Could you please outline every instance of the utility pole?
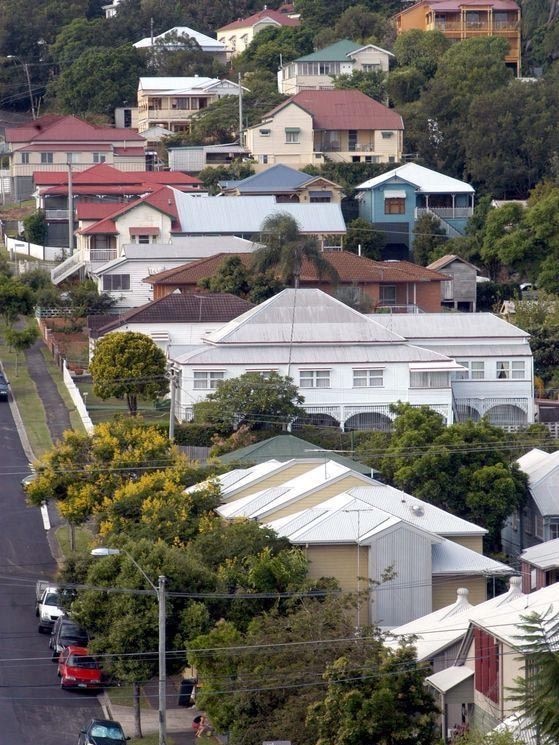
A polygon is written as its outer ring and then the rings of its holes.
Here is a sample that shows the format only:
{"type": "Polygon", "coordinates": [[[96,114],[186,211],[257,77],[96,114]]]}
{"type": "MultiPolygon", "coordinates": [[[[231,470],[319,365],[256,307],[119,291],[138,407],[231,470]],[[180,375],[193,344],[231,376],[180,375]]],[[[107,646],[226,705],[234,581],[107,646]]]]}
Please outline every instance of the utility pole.
{"type": "Polygon", "coordinates": [[[242,148],[243,144],[243,91],[241,83],[241,74],[239,71],[238,76],[239,94],[238,98],[239,108],[239,144],[242,148]]]}
{"type": "Polygon", "coordinates": [[[29,69],[29,64],[25,62],[17,55],[7,55],[5,59],[13,60],[17,61],[23,68],[25,73],[28,90],[32,120],[37,118],[34,101],[29,69]]]}
{"type": "Polygon", "coordinates": [[[158,579],[158,587],[159,621],[158,625],[159,641],[159,689],[158,693],[159,703],[159,745],[166,745],[166,580],[165,576],[160,575],[158,579]]]}
{"type": "Polygon", "coordinates": [[[174,442],[175,424],[176,389],[176,377],[177,371],[172,365],[168,368],[167,375],[170,382],[170,405],[169,420],[168,437],[170,442],[174,442]]]}
{"type": "Polygon", "coordinates": [[[69,256],[72,256],[74,245],[74,227],[73,198],[72,162],[72,157],[70,154],[67,159],[68,173],[68,236],[69,256]]]}

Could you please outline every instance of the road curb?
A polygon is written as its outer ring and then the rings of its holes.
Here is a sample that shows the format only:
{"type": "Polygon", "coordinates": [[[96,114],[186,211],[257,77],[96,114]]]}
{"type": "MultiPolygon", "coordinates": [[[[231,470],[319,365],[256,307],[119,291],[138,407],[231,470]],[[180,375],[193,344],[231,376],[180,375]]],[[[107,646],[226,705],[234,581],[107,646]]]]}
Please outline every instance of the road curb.
{"type": "MultiPolygon", "coordinates": [[[[21,444],[26,456],[30,462],[34,462],[36,457],[31,447],[16,400],[10,388],[8,401],[21,444]]],[[[0,369],[5,376],[3,364],[0,361],[0,369]]]]}
{"type": "Polygon", "coordinates": [[[104,691],[97,696],[100,705],[103,711],[104,716],[111,721],[112,719],[111,702],[109,697],[104,691]]]}

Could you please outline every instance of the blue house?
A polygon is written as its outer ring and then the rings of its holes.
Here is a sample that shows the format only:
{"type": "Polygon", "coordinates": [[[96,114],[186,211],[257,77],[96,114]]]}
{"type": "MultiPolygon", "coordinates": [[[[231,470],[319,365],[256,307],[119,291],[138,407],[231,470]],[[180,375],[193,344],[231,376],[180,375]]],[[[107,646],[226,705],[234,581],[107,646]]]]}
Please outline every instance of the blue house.
{"type": "Polygon", "coordinates": [[[464,234],[466,223],[473,213],[474,203],[474,188],[468,184],[414,163],[408,163],[367,181],[358,186],[359,216],[371,223],[385,235],[384,259],[407,259],[413,252],[413,233],[416,220],[424,214],[431,214],[440,220],[441,226],[449,237],[456,237],[464,234]]]}

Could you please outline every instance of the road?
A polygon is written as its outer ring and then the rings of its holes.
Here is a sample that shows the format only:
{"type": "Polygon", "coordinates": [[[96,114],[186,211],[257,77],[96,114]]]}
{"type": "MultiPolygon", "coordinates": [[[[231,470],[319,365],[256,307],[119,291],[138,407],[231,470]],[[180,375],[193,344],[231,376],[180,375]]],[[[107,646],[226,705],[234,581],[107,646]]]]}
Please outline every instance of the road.
{"type": "Polygon", "coordinates": [[[48,635],[38,634],[34,608],[36,579],[53,577],[56,567],[50,553],[39,509],[27,507],[20,483],[22,476],[28,472],[28,460],[21,446],[8,403],[0,402],[0,703],[0,744],[8,745],[76,745],[79,729],[89,718],[102,715],[96,697],[60,690],[55,666],[52,662],[48,645],[48,635]]]}

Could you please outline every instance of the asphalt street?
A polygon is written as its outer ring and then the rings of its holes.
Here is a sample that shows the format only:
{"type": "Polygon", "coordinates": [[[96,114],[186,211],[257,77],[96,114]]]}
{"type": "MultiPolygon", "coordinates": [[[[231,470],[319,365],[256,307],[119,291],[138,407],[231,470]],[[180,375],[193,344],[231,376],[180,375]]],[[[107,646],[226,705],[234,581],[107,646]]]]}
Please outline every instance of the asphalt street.
{"type": "Polygon", "coordinates": [[[0,403],[0,745],[76,745],[79,730],[89,718],[103,716],[96,697],[61,690],[48,645],[48,635],[39,634],[34,610],[35,594],[35,580],[53,577],[56,568],[50,552],[39,509],[27,507],[19,481],[28,471],[28,460],[21,446],[8,403],[0,403]]]}

